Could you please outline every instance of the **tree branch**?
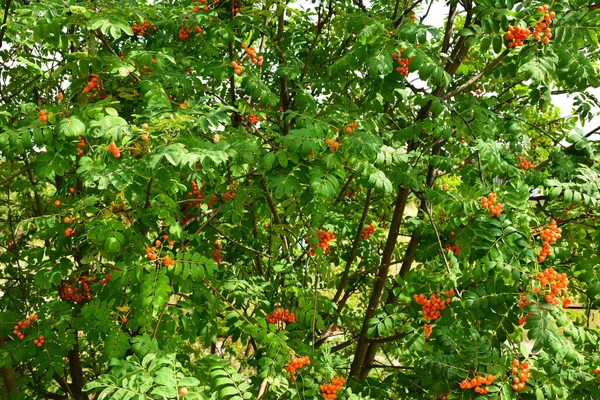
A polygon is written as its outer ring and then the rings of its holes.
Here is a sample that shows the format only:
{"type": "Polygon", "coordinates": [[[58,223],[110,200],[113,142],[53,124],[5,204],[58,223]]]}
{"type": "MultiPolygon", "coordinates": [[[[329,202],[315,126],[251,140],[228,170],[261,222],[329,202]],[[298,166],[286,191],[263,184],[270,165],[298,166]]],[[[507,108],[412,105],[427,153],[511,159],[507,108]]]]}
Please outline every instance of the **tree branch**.
{"type": "Polygon", "coordinates": [[[337,303],[340,297],[343,292],[348,281],[349,272],[352,265],[356,257],[357,250],[362,236],[362,232],[364,228],[365,222],[368,216],[368,213],[371,201],[372,190],[368,189],[366,197],[362,215],[358,225],[354,240],[352,246],[350,254],[347,260],[346,264],[341,280],[339,284],[338,289],[333,298],[332,302],[337,303]]]}
{"type": "Polygon", "coordinates": [[[484,67],[480,72],[471,78],[466,82],[457,88],[441,97],[442,100],[446,100],[459,94],[463,91],[468,88],[476,82],[499,63],[508,54],[510,50],[506,49],[491,62],[484,67]]]}

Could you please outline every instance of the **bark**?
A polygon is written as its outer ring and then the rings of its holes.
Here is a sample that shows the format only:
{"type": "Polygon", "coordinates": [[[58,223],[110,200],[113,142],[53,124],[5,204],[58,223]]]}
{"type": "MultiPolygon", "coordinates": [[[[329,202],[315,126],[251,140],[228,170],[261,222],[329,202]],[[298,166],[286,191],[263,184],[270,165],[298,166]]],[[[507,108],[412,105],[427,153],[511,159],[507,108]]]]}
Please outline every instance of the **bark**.
{"type": "Polygon", "coordinates": [[[391,261],[398,238],[403,217],[408,198],[409,192],[408,188],[401,187],[398,194],[395,205],[389,233],[383,253],[379,269],[369,301],[355,353],[350,372],[350,376],[361,377],[369,343],[367,336],[368,325],[367,321],[373,317],[377,309],[386,283],[391,261]]]}

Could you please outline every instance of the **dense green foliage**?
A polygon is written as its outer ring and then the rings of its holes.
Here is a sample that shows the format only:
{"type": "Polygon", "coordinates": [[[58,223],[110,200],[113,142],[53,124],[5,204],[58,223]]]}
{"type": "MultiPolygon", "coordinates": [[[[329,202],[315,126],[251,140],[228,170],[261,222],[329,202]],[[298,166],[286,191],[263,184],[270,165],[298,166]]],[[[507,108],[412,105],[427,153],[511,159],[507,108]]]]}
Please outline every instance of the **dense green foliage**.
{"type": "Polygon", "coordinates": [[[600,262],[598,145],[591,129],[581,129],[594,117],[597,100],[586,89],[598,86],[600,9],[584,0],[542,3],[508,0],[449,0],[446,4],[402,1],[320,0],[306,13],[287,0],[145,1],[2,0],[0,36],[0,398],[229,399],[333,399],[325,385],[330,383],[340,399],[600,398],[597,311],[600,307],[600,262]],[[576,109],[573,116],[561,117],[552,94],[571,93],[576,109]],[[421,15],[444,12],[443,27],[425,26],[421,15]],[[485,377],[473,390],[469,380],[485,377]]]}

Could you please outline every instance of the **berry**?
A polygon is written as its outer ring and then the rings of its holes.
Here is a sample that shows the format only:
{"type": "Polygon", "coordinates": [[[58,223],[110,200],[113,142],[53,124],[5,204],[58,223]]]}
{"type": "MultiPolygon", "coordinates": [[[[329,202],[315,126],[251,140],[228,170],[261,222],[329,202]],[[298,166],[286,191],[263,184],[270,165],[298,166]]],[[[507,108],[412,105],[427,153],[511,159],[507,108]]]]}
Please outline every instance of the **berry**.
{"type": "Polygon", "coordinates": [[[279,308],[276,309],[264,318],[270,323],[275,324],[280,322],[293,323],[295,322],[295,314],[287,310],[283,310],[279,308]]]}
{"type": "Polygon", "coordinates": [[[188,389],[184,387],[182,388],[180,388],[179,393],[182,397],[183,396],[187,395],[188,391],[188,389]]]}
{"type": "MultiPolygon", "coordinates": [[[[318,247],[322,250],[324,254],[329,254],[330,250],[329,241],[335,239],[335,235],[331,232],[327,232],[319,229],[316,233],[317,238],[319,242],[318,247]]],[[[309,256],[313,256],[316,254],[311,244],[311,248],[308,253],[309,256]]],[[[305,238],[305,241],[308,242],[308,238],[305,238]]]]}
{"type": "Polygon", "coordinates": [[[492,217],[499,216],[502,212],[502,204],[500,203],[496,203],[496,198],[497,198],[496,194],[492,193],[489,193],[487,197],[481,197],[482,207],[489,210],[492,217]]]}
{"type": "Polygon", "coordinates": [[[373,224],[369,224],[371,225],[364,227],[362,234],[361,232],[361,237],[364,239],[368,239],[371,235],[373,232],[375,228],[373,224]]]}
{"type": "Polygon", "coordinates": [[[55,200],[54,202],[54,206],[55,206],[57,207],[61,205],[61,201],[59,200],[55,200]]]}

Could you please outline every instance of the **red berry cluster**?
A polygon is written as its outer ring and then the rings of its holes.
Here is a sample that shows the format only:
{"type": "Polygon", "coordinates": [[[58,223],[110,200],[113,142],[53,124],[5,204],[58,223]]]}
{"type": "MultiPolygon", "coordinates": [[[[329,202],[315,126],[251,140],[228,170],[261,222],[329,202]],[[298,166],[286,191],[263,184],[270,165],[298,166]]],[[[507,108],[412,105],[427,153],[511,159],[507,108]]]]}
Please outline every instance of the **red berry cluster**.
{"type": "Polygon", "coordinates": [[[75,278],[74,285],[72,286],[68,283],[64,282],[59,292],[59,295],[61,299],[66,301],[81,302],[85,300],[91,300],[91,294],[88,283],[92,283],[95,282],[95,277],[91,277],[89,278],[84,276],[80,278],[75,278]],[[77,287],[78,284],[81,288],[77,287]]]}
{"type": "Polygon", "coordinates": [[[231,199],[235,198],[235,192],[230,191],[226,191],[222,196],[222,198],[226,200],[227,199],[231,199]]]}
{"type": "Polygon", "coordinates": [[[68,227],[69,228],[65,229],[64,234],[66,237],[70,237],[75,235],[76,233],[72,228],[68,227]]]}
{"type": "Polygon", "coordinates": [[[392,57],[396,62],[400,64],[400,66],[396,68],[396,71],[402,75],[406,77],[407,77],[409,72],[408,70],[409,64],[413,57],[411,57],[403,59],[402,57],[402,53],[404,53],[404,49],[400,49],[399,52],[401,54],[397,55],[396,53],[391,53],[392,57]]]}
{"type": "Polygon", "coordinates": [[[488,375],[486,376],[478,376],[470,380],[466,379],[460,383],[460,389],[469,389],[473,388],[476,393],[483,394],[487,394],[489,390],[481,385],[489,386],[498,378],[494,375],[488,375]]]}
{"type": "Polygon", "coordinates": [[[33,340],[33,344],[38,347],[40,347],[44,344],[45,340],[44,336],[40,335],[38,338],[33,340]]]}
{"type": "MultiPolygon", "coordinates": [[[[206,11],[208,11],[208,6],[206,5],[207,1],[208,0],[192,0],[192,2],[198,2],[202,4],[204,4],[203,10],[206,11]]],[[[214,3],[217,4],[219,3],[219,0],[215,0],[214,3]]]]}
{"type": "Polygon", "coordinates": [[[240,45],[245,51],[246,54],[251,57],[252,62],[257,64],[260,68],[263,64],[263,57],[261,56],[257,56],[256,50],[252,47],[248,47],[244,44],[240,45]]]}
{"type": "Polygon", "coordinates": [[[261,119],[257,116],[253,114],[252,114],[248,117],[248,121],[252,124],[255,124],[259,122],[260,120],[261,119]]]}
{"type": "Polygon", "coordinates": [[[496,203],[496,201],[497,197],[495,193],[489,193],[487,197],[488,198],[484,197],[481,198],[482,206],[484,209],[489,209],[491,217],[499,216],[502,212],[502,204],[500,203],[496,203]]]}
{"type": "Polygon", "coordinates": [[[23,332],[25,328],[29,327],[29,326],[33,320],[34,321],[38,319],[37,315],[33,315],[26,318],[25,321],[18,321],[17,325],[15,325],[13,330],[12,333],[17,336],[20,340],[24,340],[24,336],[23,332]]]}
{"type": "Polygon", "coordinates": [[[508,32],[505,36],[505,39],[508,40],[507,46],[510,48],[518,47],[522,46],[524,41],[528,38],[531,32],[528,28],[522,28],[518,26],[514,27],[509,25],[508,32]]]}
{"type": "Polygon", "coordinates": [[[281,321],[288,323],[295,323],[295,314],[287,310],[283,310],[279,308],[277,308],[265,317],[266,321],[273,324],[277,323],[281,321]]]}
{"type": "Polygon", "coordinates": [[[547,256],[551,254],[551,248],[550,243],[556,242],[557,240],[561,238],[562,229],[557,227],[556,221],[552,220],[549,226],[540,234],[540,238],[543,240],[542,245],[542,249],[538,257],[538,262],[543,262],[547,256]]]}
{"type": "Polygon", "coordinates": [[[284,370],[288,372],[292,375],[292,379],[296,379],[293,376],[295,374],[296,370],[301,368],[305,365],[309,365],[310,364],[310,360],[308,356],[304,356],[292,359],[288,365],[284,367],[284,370]]]}
{"type": "Polygon", "coordinates": [[[339,143],[338,142],[331,139],[326,139],[326,144],[331,152],[332,151],[333,151],[339,147],[339,143]]]}
{"type": "Polygon", "coordinates": [[[521,156],[518,157],[519,162],[520,162],[518,167],[525,170],[532,169],[534,168],[534,164],[526,160],[525,157],[521,156]]]}
{"type": "Polygon", "coordinates": [[[352,133],[353,129],[355,129],[357,127],[357,123],[355,122],[353,122],[349,125],[345,127],[345,132],[348,133],[352,133]]]}
{"type": "MultiPolygon", "coordinates": [[[[192,28],[188,26],[184,26],[182,22],[182,27],[179,32],[178,36],[181,41],[185,41],[189,38],[189,34],[192,33],[192,28]]],[[[193,28],[193,33],[194,31],[197,35],[198,34],[202,33],[202,28],[197,25],[193,28]]],[[[190,72],[188,68],[188,73],[190,72]]],[[[192,12],[194,12],[193,9],[192,12]]]]}
{"type": "Polygon", "coordinates": [[[335,399],[337,398],[336,394],[340,389],[345,382],[346,382],[344,377],[339,377],[335,375],[331,382],[331,383],[319,386],[319,389],[324,400],[325,399],[335,399]]]}
{"type": "Polygon", "coordinates": [[[84,89],[83,89],[82,93],[87,93],[91,91],[99,89],[98,88],[98,75],[96,74],[90,74],[91,78],[84,89]]]}
{"type": "Polygon", "coordinates": [[[460,250],[459,246],[455,245],[451,245],[447,246],[443,249],[447,252],[449,251],[453,252],[454,256],[458,256],[460,252],[460,250]]]}
{"type": "Polygon", "coordinates": [[[135,22],[131,27],[135,35],[142,36],[146,33],[146,30],[150,31],[151,30],[155,31],[158,29],[154,26],[151,26],[148,21],[145,18],[142,24],[138,26],[135,22]]]}
{"type": "Polygon", "coordinates": [[[111,275],[112,274],[108,273],[106,274],[105,274],[104,278],[103,278],[98,282],[103,285],[107,284],[110,280],[111,279],[111,275]]]}
{"type": "Polygon", "coordinates": [[[371,224],[363,228],[363,230],[361,234],[361,238],[363,239],[367,239],[371,236],[375,229],[374,223],[373,225],[371,222],[371,224]]]}
{"type": "Polygon", "coordinates": [[[432,325],[428,324],[424,324],[423,327],[424,331],[424,335],[425,339],[428,339],[430,336],[432,332],[432,325]]]}
{"type": "Polygon", "coordinates": [[[39,121],[43,123],[47,121],[48,119],[47,113],[46,110],[39,110],[39,121]]]}
{"type": "Polygon", "coordinates": [[[520,392],[526,386],[526,380],[530,377],[530,372],[528,366],[528,362],[519,363],[518,359],[513,359],[512,362],[511,374],[513,374],[513,379],[512,377],[513,382],[512,389],[516,391],[516,392],[520,392]]]}
{"type": "MultiPolygon", "coordinates": [[[[335,239],[335,235],[331,232],[324,231],[319,229],[316,233],[317,238],[319,242],[318,247],[322,250],[324,254],[329,254],[330,250],[329,241],[335,239]]],[[[311,248],[308,253],[309,256],[313,256],[316,254],[313,248],[311,248]]],[[[308,242],[308,238],[304,239],[308,242]]]]}
{"type": "Polygon", "coordinates": [[[215,239],[214,245],[215,243],[215,249],[211,251],[211,255],[214,261],[219,265],[220,265],[224,256],[220,251],[222,247],[219,241],[215,239]]]}
{"type": "Polygon", "coordinates": [[[545,301],[555,306],[562,302],[564,308],[567,308],[571,302],[569,298],[566,295],[569,281],[565,273],[559,274],[555,272],[553,268],[548,268],[542,272],[537,274],[538,282],[542,288],[549,284],[550,291],[544,297],[545,301]],[[561,295],[565,295],[563,298],[558,298],[557,295],[561,295]]]}
{"type": "Polygon", "coordinates": [[[116,158],[120,158],[121,157],[121,153],[119,148],[117,147],[116,146],[114,142],[111,142],[108,147],[108,151],[116,158]]]}
{"type": "Polygon", "coordinates": [[[537,6],[537,12],[544,14],[542,18],[536,23],[533,34],[535,41],[540,41],[540,34],[543,32],[544,37],[541,40],[543,44],[548,44],[549,40],[552,36],[551,30],[549,26],[552,24],[552,18],[554,18],[556,14],[553,12],[545,12],[549,9],[549,5],[537,6]]]}
{"type": "Polygon", "coordinates": [[[82,136],[78,136],[79,140],[77,147],[77,156],[82,156],[84,152],[83,147],[85,147],[85,141],[82,136]]]}
{"type": "Polygon", "coordinates": [[[425,319],[429,321],[433,321],[441,316],[440,310],[444,310],[446,307],[446,303],[451,303],[451,297],[454,293],[452,289],[443,293],[446,297],[445,302],[436,294],[431,294],[429,300],[422,294],[414,294],[413,298],[422,308],[422,314],[425,319]]]}

